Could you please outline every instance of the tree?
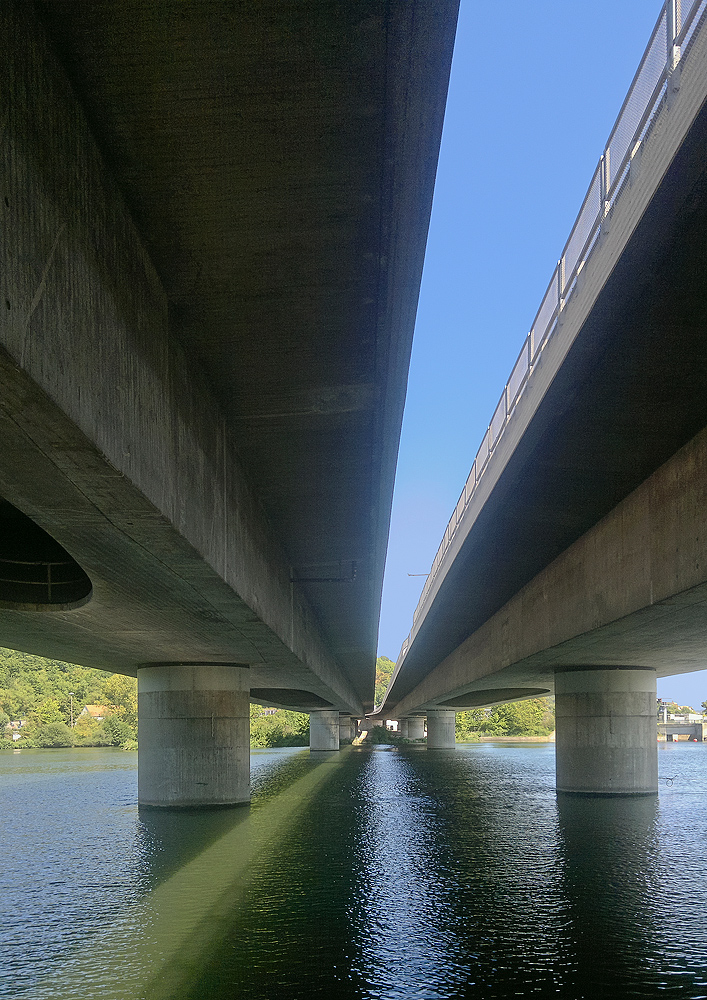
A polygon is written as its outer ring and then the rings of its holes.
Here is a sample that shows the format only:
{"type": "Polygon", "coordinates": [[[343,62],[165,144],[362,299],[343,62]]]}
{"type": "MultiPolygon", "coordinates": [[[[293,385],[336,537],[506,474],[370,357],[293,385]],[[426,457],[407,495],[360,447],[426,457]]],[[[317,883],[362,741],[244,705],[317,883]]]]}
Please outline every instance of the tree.
{"type": "Polygon", "coordinates": [[[56,698],[47,698],[36,707],[33,713],[40,724],[61,723],[65,721],[60,708],[59,703],[56,698]]]}
{"type": "Polygon", "coordinates": [[[73,745],[72,734],[71,729],[63,722],[52,722],[41,725],[38,729],[34,737],[34,741],[37,746],[43,748],[50,748],[69,747],[73,745]]]}
{"type": "Polygon", "coordinates": [[[468,742],[471,740],[478,740],[478,734],[482,731],[487,719],[487,712],[483,709],[478,708],[456,713],[456,721],[455,725],[456,733],[456,738],[458,742],[468,742]]]}
{"type": "Polygon", "coordinates": [[[111,715],[104,719],[98,728],[95,737],[96,741],[99,746],[119,746],[128,740],[133,740],[135,735],[133,729],[128,722],[116,715],[111,715]]]}
{"type": "Polygon", "coordinates": [[[116,673],[109,676],[103,685],[103,702],[114,709],[114,713],[134,729],[137,724],[137,682],[135,678],[116,673]]]}
{"type": "Polygon", "coordinates": [[[266,715],[263,707],[256,705],[250,705],[250,745],[254,748],[297,746],[306,746],[309,742],[309,714],[285,710],[276,710],[266,715]]]}
{"type": "Polygon", "coordinates": [[[498,705],[490,713],[483,709],[477,709],[459,714],[457,718],[457,738],[462,741],[475,733],[481,733],[488,736],[539,736],[548,735],[555,729],[554,709],[548,698],[538,698],[498,705]]]}
{"type": "Polygon", "coordinates": [[[395,663],[386,657],[378,657],[376,661],[375,690],[375,706],[382,704],[382,703],[394,670],[395,663]]]}

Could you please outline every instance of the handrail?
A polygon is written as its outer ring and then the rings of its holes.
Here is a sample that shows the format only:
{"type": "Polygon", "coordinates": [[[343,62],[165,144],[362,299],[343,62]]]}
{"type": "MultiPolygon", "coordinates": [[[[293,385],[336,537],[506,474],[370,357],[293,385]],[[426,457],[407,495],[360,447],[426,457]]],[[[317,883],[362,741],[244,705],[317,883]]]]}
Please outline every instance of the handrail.
{"type": "Polygon", "coordinates": [[[439,575],[455,534],[493,454],[503,436],[511,416],[524,391],[535,363],[556,328],[562,312],[576,287],[578,277],[597,244],[603,225],[629,174],[631,162],[644,141],[668,88],[668,80],[688,51],[707,7],[707,0],[665,0],[637,70],[594,173],[581,207],[531,327],[478,450],[468,478],[446,528],[413,616],[413,626],[400,651],[396,667],[401,665],[412,641],[412,634],[436,579],[439,575]]]}

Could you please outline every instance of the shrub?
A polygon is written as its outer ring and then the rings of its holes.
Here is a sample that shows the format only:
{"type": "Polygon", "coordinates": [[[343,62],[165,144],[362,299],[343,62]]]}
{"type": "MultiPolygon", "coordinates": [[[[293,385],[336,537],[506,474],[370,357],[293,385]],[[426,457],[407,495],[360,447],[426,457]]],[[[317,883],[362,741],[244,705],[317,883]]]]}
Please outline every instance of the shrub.
{"type": "Polygon", "coordinates": [[[47,748],[70,747],[73,745],[72,733],[69,727],[63,722],[50,722],[38,727],[34,740],[35,745],[41,748],[47,748]]]}
{"type": "Polygon", "coordinates": [[[97,745],[102,746],[119,746],[126,741],[134,738],[134,733],[132,728],[125,720],[113,715],[107,717],[101,724],[97,730],[95,740],[97,745]]]}

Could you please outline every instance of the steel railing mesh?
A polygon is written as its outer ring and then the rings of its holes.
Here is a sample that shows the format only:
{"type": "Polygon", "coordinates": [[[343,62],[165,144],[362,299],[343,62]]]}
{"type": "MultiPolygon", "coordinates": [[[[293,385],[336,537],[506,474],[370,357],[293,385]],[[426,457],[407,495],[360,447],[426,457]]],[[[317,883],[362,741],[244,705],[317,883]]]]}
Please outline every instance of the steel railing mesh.
{"type": "Polygon", "coordinates": [[[707,0],[693,0],[693,3],[688,0],[683,0],[681,7],[681,30],[678,38],[678,42],[684,55],[688,52],[693,36],[699,26],[704,15],[707,10],[707,0]]]}
{"type": "Polygon", "coordinates": [[[601,204],[601,170],[598,166],[566,246],[564,255],[565,287],[571,282],[575,270],[582,259],[589,240],[598,223],[601,204]]]}
{"type": "MultiPolygon", "coordinates": [[[[469,475],[442,539],[413,617],[413,630],[436,579],[443,568],[447,551],[484,473],[491,456],[506,429],[510,416],[528,381],[538,353],[554,330],[564,302],[575,286],[578,273],[598,242],[603,220],[629,174],[632,156],[650,130],[656,113],[666,94],[668,77],[678,60],[683,58],[707,11],[707,0],[666,0],[592,180],[581,208],[527,338],[477,453],[469,475]],[[670,2],[675,3],[675,18],[669,17],[670,2]]],[[[403,644],[398,661],[400,665],[412,642],[412,631],[403,644]]]]}
{"type": "Polygon", "coordinates": [[[558,305],[557,272],[556,270],[535,318],[531,332],[533,353],[533,359],[550,333],[553,322],[556,318],[558,305]]]}
{"type": "Polygon", "coordinates": [[[662,82],[667,64],[667,19],[664,10],[659,19],[611,135],[607,146],[609,165],[609,190],[623,169],[625,158],[629,152],[643,123],[644,114],[648,111],[656,90],[662,82]]]}
{"type": "Polygon", "coordinates": [[[529,350],[529,341],[526,341],[523,348],[513,369],[508,382],[507,391],[509,412],[515,404],[526,381],[530,369],[529,350]]]}

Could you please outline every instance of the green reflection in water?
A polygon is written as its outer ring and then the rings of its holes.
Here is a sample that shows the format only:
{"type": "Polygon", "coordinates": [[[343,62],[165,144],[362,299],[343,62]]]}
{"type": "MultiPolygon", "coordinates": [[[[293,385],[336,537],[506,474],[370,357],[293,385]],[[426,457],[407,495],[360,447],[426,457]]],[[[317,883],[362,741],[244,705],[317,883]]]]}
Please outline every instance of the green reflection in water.
{"type": "Polygon", "coordinates": [[[159,853],[170,868],[169,849],[183,853],[185,859],[176,872],[166,877],[166,869],[156,872],[156,886],[112,924],[85,951],[66,960],[59,976],[34,988],[33,995],[48,1000],[101,997],[116,1000],[174,1000],[202,994],[199,983],[204,966],[230,927],[260,861],[279,852],[287,831],[318,790],[332,780],[346,759],[347,751],[329,754],[298,754],[294,771],[284,768],[270,793],[254,806],[189,814],[150,811],[145,823],[167,849],[159,853]],[[106,955],[115,954],[115,968],[106,967],[106,955]],[[197,853],[196,845],[205,841],[212,840],[197,853]],[[213,839],[214,827],[220,835],[213,839]]]}

